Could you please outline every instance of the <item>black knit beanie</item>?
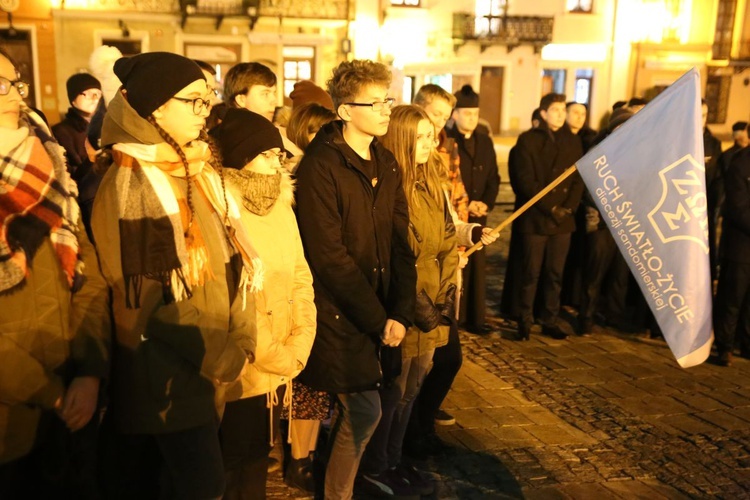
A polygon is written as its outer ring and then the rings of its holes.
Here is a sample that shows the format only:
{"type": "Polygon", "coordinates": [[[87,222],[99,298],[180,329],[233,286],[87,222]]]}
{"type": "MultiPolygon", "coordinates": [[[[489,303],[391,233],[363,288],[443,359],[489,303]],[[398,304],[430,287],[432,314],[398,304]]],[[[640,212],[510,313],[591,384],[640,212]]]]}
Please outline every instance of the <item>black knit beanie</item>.
{"type": "Polygon", "coordinates": [[[215,138],[220,148],[223,159],[223,165],[228,168],[241,169],[249,162],[262,152],[275,148],[284,149],[282,138],[279,131],[267,118],[243,108],[230,108],[227,112],[222,122],[208,133],[215,138]]]}
{"type": "Polygon", "coordinates": [[[472,89],[471,85],[467,84],[454,94],[456,98],[456,103],[455,108],[479,108],[479,95],[472,89]]]}
{"type": "Polygon", "coordinates": [[[66,86],[68,98],[71,103],[83,92],[90,89],[96,89],[101,90],[101,83],[93,75],[86,73],[78,73],[71,76],[66,82],[66,86]]]}
{"type": "Polygon", "coordinates": [[[146,118],[175,95],[182,89],[196,80],[206,80],[199,66],[191,60],[176,54],[165,52],[151,52],[118,59],[114,65],[114,72],[120,80],[127,93],[126,97],[129,104],[141,117],[146,118]]]}

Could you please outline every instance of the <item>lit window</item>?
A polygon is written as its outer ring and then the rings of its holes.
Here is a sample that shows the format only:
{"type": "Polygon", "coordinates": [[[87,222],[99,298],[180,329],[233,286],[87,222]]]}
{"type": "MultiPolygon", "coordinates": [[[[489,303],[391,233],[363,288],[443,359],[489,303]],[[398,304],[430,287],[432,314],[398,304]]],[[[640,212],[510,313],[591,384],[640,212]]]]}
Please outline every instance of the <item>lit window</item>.
{"type": "Polygon", "coordinates": [[[478,35],[489,35],[498,33],[500,29],[501,18],[506,14],[507,8],[507,0],[476,0],[476,7],[475,32],[478,35]]]}
{"type": "Polygon", "coordinates": [[[394,6],[420,7],[421,1],[419,0],[391,0],[391,5],[394,6]]]}
{"type": "Polygon", "coordinates": [[[567,8],[568,12],[581,13],[591,13],[593,0],[567,0],[567,8]]]}
{"type": "Polygon", "coordinates": [[[284,95],[288,96],[293,89],[296,82],[303,80],[314,80],[313,70],[315,61],[315,49],[312,47],[283,47],[283,75],[284,95]]]}

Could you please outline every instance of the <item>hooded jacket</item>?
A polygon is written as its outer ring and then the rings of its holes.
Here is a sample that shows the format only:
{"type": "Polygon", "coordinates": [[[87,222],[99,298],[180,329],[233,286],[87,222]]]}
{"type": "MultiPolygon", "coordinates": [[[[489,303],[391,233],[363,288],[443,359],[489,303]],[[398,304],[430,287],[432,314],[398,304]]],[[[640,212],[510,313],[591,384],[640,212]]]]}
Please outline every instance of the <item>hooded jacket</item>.
{"type": "MultiPolygon", "coordinates": [[[[439,206],[419,182],[415,187],[418,201],[410,206],[409,243],[416,257],[417,281],[415,291],[415,295],[424,291],[435,305],[446,303],[446,292],[451,285],[457,286],[458,253],[456,228],[445,200],[443,207],[439,206]]],[[[402,343],[402,354],[405,358],[418,356],[430,350],[448,344],[449,326],[441,325],[427,333],[414,326],[410,327],[402,343]]]]}
{"type": "Polygon", "coordinates": [[[307,366],[300,376],[302,382],[315,389],[336,393],[345,393],[376,389],[383,381],[379,359],[381,336],[388,318],[396,320],[408,328],[413,323],[416,285],[415,257],[408,243],[408,209],[403,188],[401,170],[392,154],[374,138],[371,147],[372,158],[376,164],[376,186],[364,171],[359,157],[343,139],[341,121],[335,121],[324,126],[309,145],[298,169],[297,211],[301,237],[314,279],[315,301],[317,308],[317,334],[307,366]]]}
{"type": "MultiPolygon", "coordinates": [[[[242,294],[238,292],[239,263],[236,255],[226,264],[225,255],[231,246],[211,218],[216,216],[204,196],[194,196],[194,223],[199,226],[207,247],[212,277],[201,286],[193,286],[191,298],[165,304],[160,283],[144,278],[140,298],[140,308],[126,308],[126,290],[123,276],[115,178],[116,170],[121,167],[115,164],[105,174],[95,199],[92,223],[103,274],[112,291],[112,302],[116,339],[109,411],[113,412],[116,427],[120,432],[153,434],[179,431],[205,424],[216,418],[217,406],[222,407],[224,384],[235,381],[252,352],[247,352],[255,342],[254,301],[249,293],[244,311],[242,294]]],[[[164,142],[154,128],[136,114],[119,92],[112,101],[103,125],[102,144],[156,144],[164,142]]],[[[185,192],[185,180],[172,178],[172,185],[185,192]]],[[[144,159],[138,159],[142,165],[149,162],[144,159]]]]}
{"type": "MultiPolygon", "coordinates": [[[[297,375],[307,362],[315,336],[316,320],[312,275],[305,259],[296,219],[293,211],[294,185],[290,175],[282,171],[280,195],[269,212],[263,216],[251,212],[245,205],[241,209],[242,222],[253,239],[255,248],[264,263],[264,276],[267,286],[255,295],[257,334],[257,343],[254,363],[246,366],[242,374],[242,399],[272,392],[282,384],[286,384],[297,375]]],[[[246,195],[231,176],[226,176],[227,187],[240,205],[246,195]]]]}

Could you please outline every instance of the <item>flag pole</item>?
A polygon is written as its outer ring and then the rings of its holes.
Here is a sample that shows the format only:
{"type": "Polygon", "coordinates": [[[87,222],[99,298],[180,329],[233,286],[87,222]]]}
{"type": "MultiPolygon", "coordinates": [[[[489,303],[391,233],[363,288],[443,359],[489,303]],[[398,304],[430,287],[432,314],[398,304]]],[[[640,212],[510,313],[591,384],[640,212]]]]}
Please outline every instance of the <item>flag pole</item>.
{"type": "MultiPolygon", "coordinates": [[[[498,234],[505,228],[548,193],[556,187],[576,171],[577,167],[575,164],[565,171],[557,178],[544,188],[521,207],[510,215],[510,216],[499,225],[491,231],[491,234],[498,234]]],[[[479,241],[463,253],[463,257],[468,257],[474,252],[482,249],[484,245],[479,241]]]]}

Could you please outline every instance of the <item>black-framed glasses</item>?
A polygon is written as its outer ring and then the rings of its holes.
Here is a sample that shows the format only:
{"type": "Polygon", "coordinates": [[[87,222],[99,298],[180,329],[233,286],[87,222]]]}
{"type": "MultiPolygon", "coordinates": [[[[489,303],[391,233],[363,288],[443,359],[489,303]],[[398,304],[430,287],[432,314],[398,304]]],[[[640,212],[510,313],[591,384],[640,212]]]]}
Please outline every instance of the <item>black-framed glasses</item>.
{"type": "Polygon", "coordinates": [[[11,89],[11,88],[15,86],[20,96],[26,98],[29,94],[29,85],[19,79],[12,81],[4,77],[0,77],[0,96],[8,95],[11,89]]]}
{"type": "Polygon", "coordinates": [[[279,162],[283,164],[283,163],[286,159],[286,153],[285,151],[275,152],[271,150],[270,150],[260,153],[260,155],[269,160],[271,160],[274,158],[278,158],[279,162]]]}
{"type": "Polygon", "coordinates": [[[347,105],[361,107],[371,107],[374,112],[381,112],[385,109],[391,109],[395,102],[395,98],[389,97],[383,101],[379,101],[368,103],[362,103],[348,102],[343,104],[347,105]]]}
{"type": "Polygon", "coordinates": [[[203,109],[210,111],[212,105],[210,101],[206,99],[200,98],[201,97],[192,99],[179,97],[176,96],[171,99],[174,99],[183,102],[192,104],[192,110],[195,115],[200,115],[203,109]]]}

